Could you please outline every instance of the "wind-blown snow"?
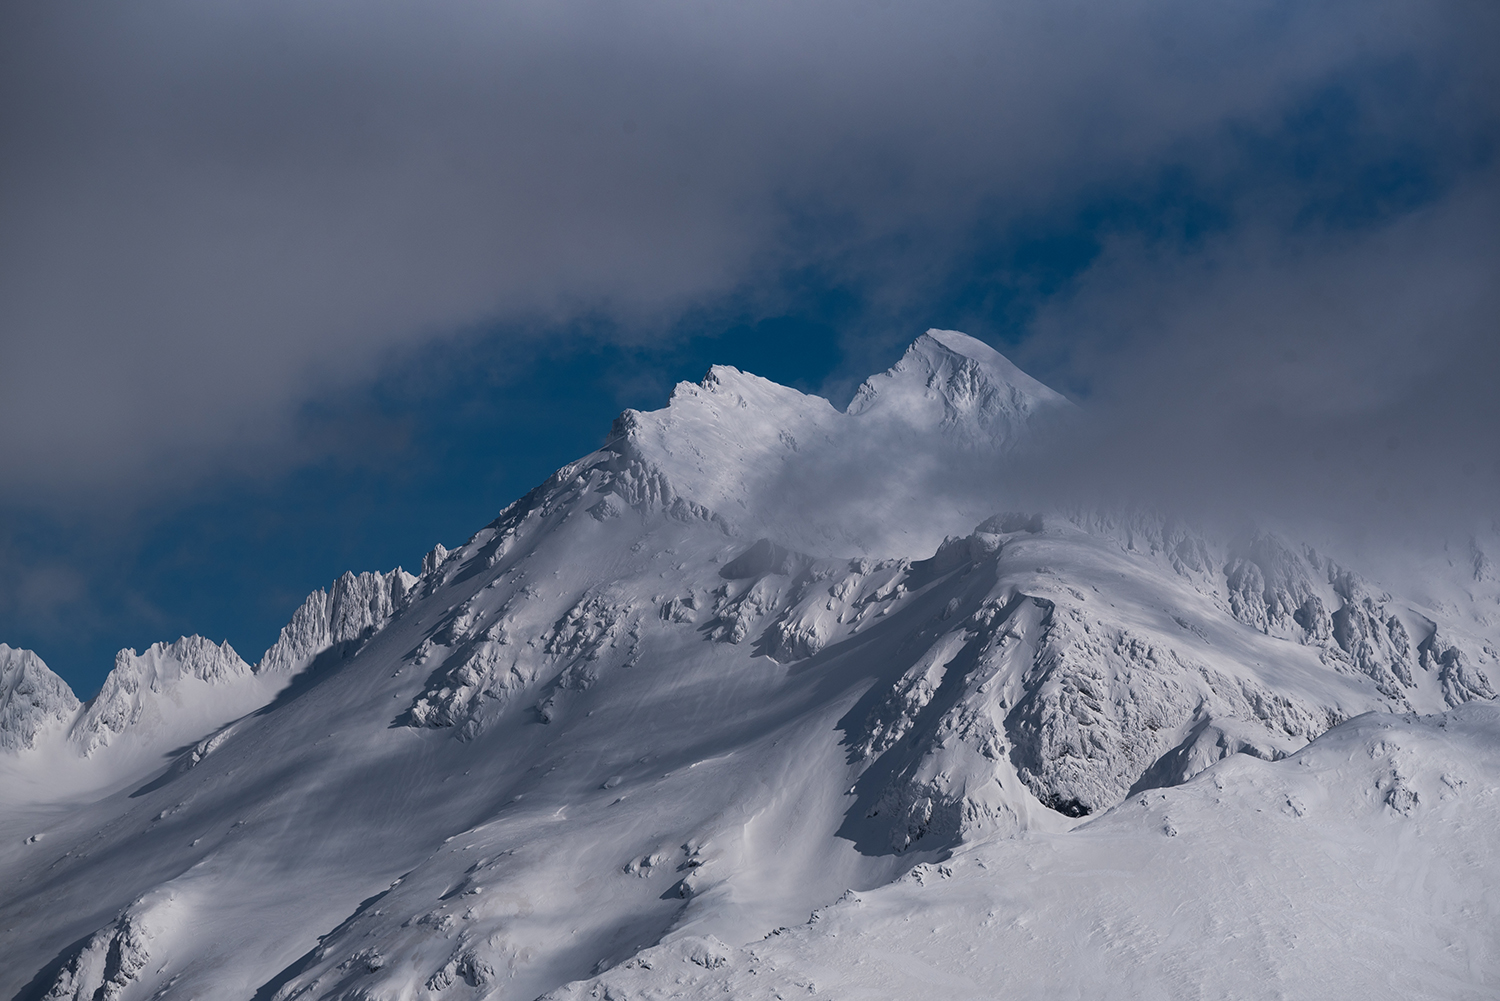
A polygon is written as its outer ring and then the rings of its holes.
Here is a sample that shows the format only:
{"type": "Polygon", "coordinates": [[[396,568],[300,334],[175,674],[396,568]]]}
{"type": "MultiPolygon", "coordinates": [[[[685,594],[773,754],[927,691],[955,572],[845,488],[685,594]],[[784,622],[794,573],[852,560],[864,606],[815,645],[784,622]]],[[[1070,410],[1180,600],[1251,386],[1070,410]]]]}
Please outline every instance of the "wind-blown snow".
{"type": "Polygon", "coordinates": [[[429,552],[420,574],[347,574],[306,601],[256,666],[199,636],[122,655],[99,697],[84,706],[34,655],[0,646],[0,997],[360,998],[782,996],[836,987],[839,996],[1319,996],[1396,984],[1406,996],[1480,997],[1500,973],[1483,928],[1495,927],[1497,742],[1495,618],[1476,557],[1454,578],[1434,569],[1406,597],[1376,585],[1333,557],[1270,532],[1225,539],[1147,512],[983,512],[941,489],[944,470],[1004,460],[1069,405],[976,340],[934,330],[861,390],[848,411],[733,369],[716,368],[655,413],[626,412],[602,449],[564,467],[457,549],[429,552]],[[1343,946],[1350,921],[1395,972],[1343,946]]]}
{"type": "Polygon", "coordinates": [[[993,511],[988,500],[940,488],[974,464],[1018,446],[1030,421],[1065,414],[1072,404],[1024,374],[987,345],[957,332],[932,330],[916,340],[893,369],[867,380],[843,414],[825,401],[724,366],[715,366],[700,384],[680,383],[666,409],[648,415],[629,410],[618,420],[606,451],[614,456],[610,493],[597,515],[647,502],[681,516],[691,515],[715,521],[727,532],[753,539],[765,535],[812,555],[896,557],[929,553],[948,533],[965,533],[993,511]]]}

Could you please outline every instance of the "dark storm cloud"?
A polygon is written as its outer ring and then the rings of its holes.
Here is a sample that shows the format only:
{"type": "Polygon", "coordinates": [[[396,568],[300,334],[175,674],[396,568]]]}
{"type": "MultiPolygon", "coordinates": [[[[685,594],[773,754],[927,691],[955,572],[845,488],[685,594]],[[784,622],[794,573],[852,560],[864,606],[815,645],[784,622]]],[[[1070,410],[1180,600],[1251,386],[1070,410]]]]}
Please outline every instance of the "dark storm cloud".
{"type": "Polygon", "coordinates": [[[1066,367],[1087,391],[1089,418],[1053,455],[1039,457],[1029,473],[1038,493],[1133,499],[1155,507],[1197,513],[1265,514],[1323,526],[1348,537],[1425,544],[1446,532],[1469,530],[1500,515],[1500,205],[1492,188],[1469,186],[1376,227],[1310,229],[1292,236],[1253,229],[1171,254],[1125,239],[1108,248],[1067,297],[1057,299],[1036,319],[1034,347],[1066,345],[1066,367]]]}
{"type": "MultiPolygon", "coordinates": [[[[1302,93],[1365,67],[1401,67],[1462,126],[1486,100],[1484,5],[1464,2],[1288,3],[575,3],[202,3],[62,4],[20,0],[0,15],[4,155],[0,191],[0,459],[12,494],[69,485],[124,490],[147,473],[185,479],[209,462],[262,462],[281,448],[296,407],[328,386],[369,378],[389,350],[491,321],[554,322],[585,315],[613,317],[626,336],[644,336],[682,309],[808,263],[876,277],[897,298],[960,256],[977,213],[1001,222],[1187,153],[1211,173],[1225,130],[1269,128],[1302,93]]],[[[1074,308],[1109,312],[1111,293],[1138,304],[1136,285],[1162,289],[1162,273],[1197,279],[1182,262],[1132,281],[1106,260],[1074,308]]]]}

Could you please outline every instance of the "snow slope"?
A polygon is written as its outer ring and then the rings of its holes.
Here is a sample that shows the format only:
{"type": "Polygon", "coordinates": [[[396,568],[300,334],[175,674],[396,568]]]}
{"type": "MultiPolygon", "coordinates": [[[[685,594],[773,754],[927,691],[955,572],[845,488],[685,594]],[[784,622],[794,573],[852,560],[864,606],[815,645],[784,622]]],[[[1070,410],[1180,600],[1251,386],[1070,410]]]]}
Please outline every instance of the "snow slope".
{"type": "Polygon", "coordinates": [[[1500,976],[1495,957],[1466,927],[1494,927],[1495,637],[1482,620],[1389,594],[1328,556],[1268,534],[1224,541],[1154,515],[1087,512],[1000,514],[941,488],[948,471],[1005,461],[1039,421],[1066,417],[1070,406],[976,340],[933,330],[859,392],[848,411],[729,368],[678,388],[664,411],[622,414],[604,448],[560,470],[456,550],[434,549],[420,574],[351,574],[311,597],[256,666],[196,636],[122,656],[99,698],[84,706],[31,654],[0,648],[0,998],[431,998],[809,993],[808,983],[873,997],[929,991],[1193,996],[1228,993],[1225,969],[1309,998],[1335,974],[1374,985],[1326,928],[1365,920],[1375,941],[1403,934],[1388,984],[1426,983],[1437,996],[1477,996],[1500,976]],[[1303,806],[1295,824],[1268,816],[1282,790],[1303,806]],[[1391,880],[1377,867],[1395,862],[1424,876],[1391,880]]]}
{"type": "Polygon", "coordinates": [[[1496,993],[1500,816],[1500,714],[1492,704],[1474,704],[1434,717],[1367,715],[1339,726],[1290,758],[1274,763],[1236,754],[1183,785],[1137,796],[1073,831],[967,845],[941,864],[920,864],[898,882],[866,892],[849,892],[799,924],[738,948],[708,936],[686,936],[648,950],[604,975],[547,995],[550,999],[781,998],[830,995],[848,999],[986,999],[1000,997],[1320,999],[1332,998],[1487,999],[1496,993]]]}

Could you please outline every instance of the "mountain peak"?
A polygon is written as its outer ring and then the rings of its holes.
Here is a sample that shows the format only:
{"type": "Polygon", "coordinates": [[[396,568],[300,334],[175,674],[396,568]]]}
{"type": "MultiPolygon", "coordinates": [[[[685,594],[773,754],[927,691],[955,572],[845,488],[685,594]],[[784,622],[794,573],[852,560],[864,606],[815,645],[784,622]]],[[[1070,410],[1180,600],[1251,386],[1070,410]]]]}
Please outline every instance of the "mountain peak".
{"type": "Polygon", "coordinates": [[[609,449],[640,468],[611,474],[612,490],[713,518],[733,532],[767,537],[806,553],[891,556],[930,549],[950,531],[966,531],[991,513],[991,499],[946,498],[959,506],[939,516],[931,491],[915,488],[935,453],[953,450],[996,456],[1019,445],[1036,415],[1072,406],[1064,398],[1025,374],[987,344],[959,332],[932,329],[915,340],[894,367],[867,380],[843,413],[824,399],[727,366],[713,366],[699,383],[680,382],[664,410],[623,413],[612,428],[609,449]],[[920,504],[926,517],[895,516],[913,504],[920,504]]]}
{"type": "Polygon", "coordinates": [[[959,359],[971,361],[984,368],[993,379],[1016,387],[1039,400],[1051,403],[1067,402],[1064,397],[1024,372],[1007,358],[985,342],[959,331],[932,328],[916,339],[907,351],[907,355],[918,354],[937,363],[959,359]]]}
{"type": "MultiPolygon", "coordinates": [[[[201,636],[123,653],[99,697],[83,708],[32,653],[0,651],[0,997],[419,998],[769,997],[833,983],[833,991],[925,1000],[933,967],[978,997],[1153,993],[1168,961],[1214,996],[1264,982],[1312,997],[1333,981],[1379,996],[1394,976],[1456,995],[1500,979],[1496,957],[1471,945],[1496,923],[1500,816],[1500,710],[1490,678],[1500,633],[1452,601],[1426,611],[1374,588],[1310,548],[1266,534],[1227,540],[1151,512],[995,513],[1007,501],[1005,449],[1024,438],[1023,418],[1068,406],[975,339],[934,330],[867,388],[851,411],[727,367],[680,387],[665,410],[626,413],[603,448],[562,468],[453,551],[435,546],[421,574],[347,574],[309,596],[257,668],[201,636]],[[1354,949],[1339,935],[1266,938],[1267,922],[1295,928],[1368,928],[1354,949]],[[1345,859],[1431,878],[1361,880],[1345,859]],[[1183,928],[1223,931],[1192,956],[1183,928]],[[1393,954],[1393,963],[1369,964],[1369,941],[1393,954]]],[[[1444,595],[1470,597],[1485,569],[1476,544],[1464,550],[1444,595]]]]}
{"type": "Polygon", "coordinates": [[[79,709],[79,701],[64,680],[51,671],[33,651],[10,647],[0,642],[0,750],[17,750],[33,747],[42,730],[63,723],[79,709]]]}
{"type": "Polygon", "coordinates": [[[174,710],[169,708],[183,698],[184,688],[196,682],[206,685],[221,685],[250,676],[253,670],[226,641],[218,644],[197,635],[183,637],[172,643],[157,642],[138,655],[133,648],[121,650],[97,697],[89,703],[72,734],[87,757],[128,729],[147,719],[155,727],[174,710]]]}
{"type": "Polygon", "coordinates": [[[881,417],[920,429],[943,428],[968,443],[1007,446],[1015,444],[1024,428],[1039,411],[1071,407],[1067,399],[1025,373],[992,347],[977,339],[957,331],[931,329],[915,340],[894,367],[865,381],[848,408],[849,415],[881,417]]]}

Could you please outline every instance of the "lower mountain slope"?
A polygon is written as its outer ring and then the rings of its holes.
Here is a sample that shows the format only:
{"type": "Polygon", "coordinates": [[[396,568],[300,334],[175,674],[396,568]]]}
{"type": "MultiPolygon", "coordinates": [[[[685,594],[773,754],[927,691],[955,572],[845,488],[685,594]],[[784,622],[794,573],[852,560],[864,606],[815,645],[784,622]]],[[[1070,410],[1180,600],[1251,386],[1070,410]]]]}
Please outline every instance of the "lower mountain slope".
{"type": "Polygon", "coordinates": [[[1343,723],[1288,759],[1272,763],[1236,754],[1182,785],[1138,795],[1066,834],[1044,832],[968,845],[940,864],[920,864],[897,882],[866,892],[849,892],[800,923],[739,947],[710,936],[683,936],[639,954],[615,969],[547,995],[548,1001],[738,998],[747,1000],[823,996],[877,1001],[1014,997],[1316,999],[1333,997],[1478,1000],[1493,997],[1500,979],[1500,899],[1494,891],[1500,880],[1500,708],[1485,702],[1426,717],[1371,714],[1343,723]]]}

